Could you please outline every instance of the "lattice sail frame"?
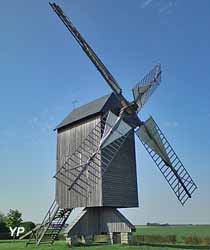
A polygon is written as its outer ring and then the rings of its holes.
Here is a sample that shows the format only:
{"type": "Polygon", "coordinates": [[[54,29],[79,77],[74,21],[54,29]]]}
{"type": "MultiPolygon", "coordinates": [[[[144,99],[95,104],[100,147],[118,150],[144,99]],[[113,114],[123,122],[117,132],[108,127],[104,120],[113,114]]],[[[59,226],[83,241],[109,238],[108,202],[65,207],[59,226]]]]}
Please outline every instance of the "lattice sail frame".
{"type": "Polygon", "coordinates": [[[69,19],[63,12],[62,10],[57,4],[53,3],[49,3],[52,8],[67,28],[71,33],[75,39],[89,58],[103,77],[108,84],[115,93],[120,96],[122,91],[119,85],[112,75],[103,63],[90,46],[85,40],[76,28],[69,19]]]}
{"type": "MultiPolygon", "coordinates": [[[[66,186],[67,186],[69,191],[72,190],[79,194],[87,199],[92,191],[94,191],[99,180],[103,175],[119,151],[121,147],[130,133],[131,127],[130,130],[123,133],[117,128],[113,131],[113,123],[108,123],[107,118],[111,112],[105,114],[92,130],[90,132],[73,154],[65,156],[63,160],[63,164],[54,176],[55,178],[66,186]],[[111,131],[110,138],[114,133],[118,133],[117,139],[113,141],[104,147],[102,147],[101,142],[104,137],[105,130],[111,131]],[[101,157],[101,151],[103,148],[103,157],[101,157]],[[75,185],[77,188],[75,189],[75,185]]],[[[122,119],[120,119],[120,123],[124,123],[122,119]]],[[[114,116],[118,118],[120,117],[114,116]]]]}
{"type": "Polygon", "coordinates": [[[163,175],[173,191],[178,199],[183,206],[197,188],[196,184],[194,182],[175,152],[162,132],[152,117],[150,117],[151,122],[154,124],[156,133],[157,133],[161,140],[164,148],[167,154],[170,161],[170,165],[165,162],[160,155],[156,153],[153,149],[149,147],[149,145],[142,140],[137,133],[137,135],[145,148],[150,155],[157,166],[163,175]]]}
{"type": "Polygon", "coordinates": [[[161,66],[162,65],[158,64],[138,83],[135,86],[132,90],[135,103],[138,105],[138,111],[140,111],[140,110],[159,85],[161,80],[161,66]]]}

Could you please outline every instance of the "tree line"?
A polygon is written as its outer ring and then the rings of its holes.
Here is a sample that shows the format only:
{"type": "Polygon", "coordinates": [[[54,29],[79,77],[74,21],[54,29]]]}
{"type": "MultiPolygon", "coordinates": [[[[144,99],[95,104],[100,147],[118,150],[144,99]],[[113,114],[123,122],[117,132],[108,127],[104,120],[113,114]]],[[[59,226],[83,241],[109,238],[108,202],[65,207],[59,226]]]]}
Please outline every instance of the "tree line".
{"type": "Polygon", "coordinates": [[[10,228],[20,227],[24,227],[25,228],[25,232],[23,233],[26,233],[31,230],[35,227],[35,224],[33,222],[29,221],[23,221],[22,217],[22,213],[16,209],[15,210],[11,209],[10,209],[8,213],[5,215],[4,213],[0,212],[0,239],[10,239],[11,237],[11,233],[10,228]]]}

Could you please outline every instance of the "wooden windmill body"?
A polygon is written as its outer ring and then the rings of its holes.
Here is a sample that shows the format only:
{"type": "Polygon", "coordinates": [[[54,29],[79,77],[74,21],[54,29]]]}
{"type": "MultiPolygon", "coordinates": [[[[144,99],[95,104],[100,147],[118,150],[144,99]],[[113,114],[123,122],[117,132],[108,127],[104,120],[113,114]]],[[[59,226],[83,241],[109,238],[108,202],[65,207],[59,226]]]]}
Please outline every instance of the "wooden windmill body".
{"type": "Polygon", "coordinates": [[[60,7],[54,3],[50,3],[51,7],[73,36],[85,53],[93,63],[113,92],[112,94],[105,96],[72,111],[57,127],[57,157],[56,172],[54,176],[56,180],[56,196],[41,224],[24,236],[31,234],[27,244],[54,243],[74,208],[81,207],[85,208],[77,219],[69,227],[67,231],[67,237],[80,236],[85,236],[97,234],[109,234],[112,243],[116,235],[120,236],[120,242],[128,243],[129,235],[135,228],[116,208],[138,207],[137,183],[135,149],[134,135],[139,139],[164,177],[181,204],[184,205],[197,188],[195,183],[159,127],[151,116],[145,122],[139,118],[138,114],[149,98],[161,82],[161,68],[159,64],[154,67],[143,79],[132,88],[133,100],[129,101],[124,97],[120,86],[105,66],[68,18],[64,14],[60,7]]]}
{"type": "MultiPolygon", "coordinates": [[[[58,180],[56,182],[56,200],[60,207],[65,208],[88,207],[100,207],[104,206],[120,208],[133,207],[138,207],[138,202],[136,168],[134,132],[132,131],[123,144],[117,154],[104,174],[101,173],[102,166],[101,158],[103,158],[103,150],[100,152],[97,165],[93,163],[93,168],[87,169],[84,175],[84,181],[88,183],[93,187],[90,190],[81,188],[86,186],[81,181],[80,186],[78,184],[73,190],[69,191],[67,186],[58,180]],[[88,171],[90,172],[88,178],[88,171]]],[[[104,115],[109,110],[117,110],[117,100],[114,94],[112,94],[96,100],[73,111],[57,128],[57,171],[62,167],[65,156],[70,155],[80,146],[87,136],[95,127],[100,121],[104,115]]],[[[99,144],[102,133],[99,132],[95,139],[95,143],[99,144]]],[[[76,173],[76,169],[69,178],[73,180],[76,173]]],[[[84,157],[82,151],[78,158],[84,157]]],[[[75,168],[77,164],[81,164],[81,162],[75,162],[75,168]]]]}
{"type": "MultiPolygon", "coordinates": [[[[121,146],[116,156],[109,165],[109,168],[102,174],[103,158],[108,157],[105,151],[101,150],[99,156],[94,164],[86,170],[82,178],[74,188],[69,191],[67,185],[65,185],[66,180],[62,176],[58,174],[56,185],[56,200],[59,207],[70,209],[80,207],[85,207],[85,214],[83,211],[81,217],[79,216],[77,222],[70,226],[67,230],[69,235],[90,235],[106,233],[128,233],[136,229],[116,208],[138,207],[137,179],[136,172],[135,146],[134,137],[134,131],[131,131],[121,146]]],[[[115,94],[110,94],[85,105],[71,112],[57,127],[57,173],[62,167],[65,156],[70,155],[78,148],[91,132],[101,121],[107,112],[111,111],[117,115],[120,109],[120,106],[115,94]]],[[[71,164],[73,168],[80,164],[85,153],[85,147],[76,158],[75,164],[71,164]]],[[[102,128],[95,133],[94,143],[99,144],[103,132],[102,128]]],[[[69,172],[69,179],[74,180],[78,171],[75,169],[69,172]]],[[[112,144],[109,149],[112,150],[112,144]]]]}

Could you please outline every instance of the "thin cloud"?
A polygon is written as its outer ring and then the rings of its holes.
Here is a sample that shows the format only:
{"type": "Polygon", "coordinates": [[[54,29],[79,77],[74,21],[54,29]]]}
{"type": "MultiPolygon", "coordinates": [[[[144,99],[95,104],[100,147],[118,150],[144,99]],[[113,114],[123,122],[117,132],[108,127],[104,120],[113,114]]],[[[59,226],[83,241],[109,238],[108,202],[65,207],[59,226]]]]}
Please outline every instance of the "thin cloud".
{"type": "Polygon", "coordinates": [[[45,138],[50,136],[53,134],[53,130],[55,127],[55,120],[53,116],[50,116],[49,112],[46,110],[42,112],[41,112],[37,115],[32,116],[29,120],[28,122],[28,126],[30,126],[29,133],[27,136],[27,140],[36,145],[39,145],[41,142],[43,137],[45,137],[45,138]]]}
{"type": "Polygon", "coordinates": [[[176,5],[176,0],[172,0],[174,1],[164,2],[166,1],[162,2],[162,3],[159,8],[158,11],[159,14],[161,15],[165,14],[169,14],[173,12],[172,11],[176,5]]]}
{"type": "Polygon", "coordinates": [[[47,133],[47,134],[51,132],[54,128],[55,124],[55,120],[53,116],[52,116],[48,110],[45,110],[38,115],[33,116],[29,121],[29,123],[32,129],[43,132],[43,133],[47,133]]]}
{"type": "Polygon", "coordinates": [[[179,123],[176,121],[166,121],[164,124],[165,127],[173,127],[174,128],[179,126],[179,123]]]}
{"type": "Polygon", "coordinates": [[[143,1],[141,5],[141,8],[145,9],[143,8],[145,8],[153,2],[153,0],[145,0],[147,1],[143,1]]]}
{"type": "Polygon", "coordinates": [[[149,7],[147,8],[152,8],[160,15],[167,15],[172,13],[177,3],[177,0],[155,0],[157,1],[151,0],[142,0],[141,3],[141,8],[143,9],[149,7]]]}

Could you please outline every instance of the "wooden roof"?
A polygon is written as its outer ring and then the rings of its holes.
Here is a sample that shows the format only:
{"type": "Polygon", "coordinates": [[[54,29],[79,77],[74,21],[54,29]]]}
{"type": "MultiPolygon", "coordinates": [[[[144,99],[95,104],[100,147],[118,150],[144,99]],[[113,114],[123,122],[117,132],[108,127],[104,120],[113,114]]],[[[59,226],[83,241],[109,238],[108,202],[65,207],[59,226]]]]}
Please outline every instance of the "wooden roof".
{"type": "Polygon", "coordinates": [[[107,111],[111,106],[115,106],[116,107],[118,103],[117,99],[114,93],[113,93],[106,95],[95,100],[80,107],[75,109],[71,112],[69,114],[55,129],[55,130],[59,129],[76,122],[80,121],[93,115],[107,111]]]}

